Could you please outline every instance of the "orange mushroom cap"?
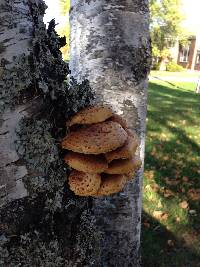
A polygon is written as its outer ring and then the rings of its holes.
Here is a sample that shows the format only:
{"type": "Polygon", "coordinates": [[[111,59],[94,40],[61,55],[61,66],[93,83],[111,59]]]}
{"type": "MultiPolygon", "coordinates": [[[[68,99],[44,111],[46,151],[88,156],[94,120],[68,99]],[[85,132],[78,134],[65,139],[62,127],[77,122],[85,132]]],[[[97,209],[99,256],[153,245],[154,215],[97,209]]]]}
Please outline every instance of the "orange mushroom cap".
{"type": "Polygon", "coordinates": [[[124,144],[127,138],[127,134],[123,128],[118,123],[110,121],[106,121],[108,122],[104,122],[91,125],[86,128],[83,128],[77,131],[71,133],[63,139],[62,148],[74,151],[75,152],[86,154],[99,154],[108,152],[116,149],[124,144]]]}

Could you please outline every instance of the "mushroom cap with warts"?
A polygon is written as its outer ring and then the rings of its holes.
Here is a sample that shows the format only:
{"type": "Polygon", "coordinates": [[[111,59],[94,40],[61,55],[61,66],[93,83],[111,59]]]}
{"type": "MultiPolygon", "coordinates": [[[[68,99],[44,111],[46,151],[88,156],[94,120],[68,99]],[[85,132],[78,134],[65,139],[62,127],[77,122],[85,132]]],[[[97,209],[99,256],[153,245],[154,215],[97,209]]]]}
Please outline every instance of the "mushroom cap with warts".
{"type": "Polygon", "coordinates": [[[67,121],[67,126],[69,126],[69,127],[75,124],[92,124],[102,122],[106,120],[113,115],[113,111],[112,111],[111,107],[104,105],[105,106],[101,105],[97,106],[93,106],[87,107],[81,110],[73,116],[71,117],[69,121],[67,121]]]}
{"type": "Polygon", "coordinates": [[[124,129],[128,128],[128,124],[126,120],[124,118],[117,114],[113,114],[113,116],[109,118],[109,121],[113,121],[119,123],[124,129]]]}
{"type": "Polygon", "coordinates": [[[139,146],[139,143],[138,139],[133,137],[134,136],[128,136],[128,137],[125,143],[122,147],[120,147],[113,151],[111,151],[105,154],[105,156],[107,160],[109,163],[114,160],[117,159],[131,159],[134,155],[138,146],[139,146]]]}
{"type": "Polygon", "coordinates": [[[69,176],[69,180],[68,178],[70,188],[76,195],[83,196],[88,196],[92,195],[96,193],[100,187],[101,181],[101,176],[98,174],[92,174],[81,172],[74,170],[73,170],[69,176]]]}
{"type": "Polygon", "coordinates": [[[135,175],[135,171],[131,171],[131,172],[124,174],[126,178],[127,181],[129,181],[133,180],[135,175]]]}
{"type": "Polygon", "coordinates": [[[103,196],[107,196],[112,194],[120,192],[124,187],[124,186],[126,183],[126,177],[123,175],[119,175],[121,174],[115,175],[103,174],[102,176],[102,180],[101,185],[99,189],[96,194],[92,195],[95,197],[103,196]]]}
{"type": "Polygon", "coordinates": [[[120,159],[114,160],[109,164],[108,169],[105,170],[105,173],[112,174],[124,174],[128,173],[133,172],[138,169],[141,165],[141,161],[136,157],[135,157],[131,159],[120,159]]]}
{"type": "Polygon", "coordinates": [[[69,133],[62,141],[62,148],[74,151],[75,152],[86,154],[97,154],[106,153],[110,151],[114,150],[123,145],[127,139],[128,136],[124,129],[118,123],[110,121],[89,125],[87,128],[83,128],[74,132],[69,133]]]}
{"type": "Polygon", "coordinates": [[[64,158],[65,162],[72,168],[76,170],[88,173],[101,173],[103,172],[108,168],[108,164],[104,156],[102,155],[90,155],[82,154],[70,151],[69,151],[65,157],[64,158]]]}

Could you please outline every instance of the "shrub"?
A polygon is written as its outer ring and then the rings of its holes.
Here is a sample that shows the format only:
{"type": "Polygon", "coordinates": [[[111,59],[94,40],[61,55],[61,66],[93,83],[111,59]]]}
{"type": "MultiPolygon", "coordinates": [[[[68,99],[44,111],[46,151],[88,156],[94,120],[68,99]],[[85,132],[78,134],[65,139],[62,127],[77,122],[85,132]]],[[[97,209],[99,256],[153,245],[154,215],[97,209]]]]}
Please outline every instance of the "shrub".
{"type": "Polygon", "coordinates": [[[160,70],[160,63],[156,62],[155,61],[152,65],[152,70],[158,70],[156,71],[160,70]]]}
{"type": "Polygon", "coordinates": [[[184,68],[176,63],[172,61],[173,62],[169,62],[166,66],[166,70],[170,72],[180,72],[184,70],[184,68]]]}

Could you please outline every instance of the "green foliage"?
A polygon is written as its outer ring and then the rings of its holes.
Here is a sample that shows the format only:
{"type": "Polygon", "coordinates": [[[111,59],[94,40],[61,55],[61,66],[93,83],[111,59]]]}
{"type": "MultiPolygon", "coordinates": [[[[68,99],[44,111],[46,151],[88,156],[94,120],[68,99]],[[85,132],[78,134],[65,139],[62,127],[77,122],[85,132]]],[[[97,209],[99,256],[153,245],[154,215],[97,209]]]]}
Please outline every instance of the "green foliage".
{"type": "Polygon", "coordinates": [[[176,63],[177,62],[170,61],[172,62],[169,62],[166,66],[166,70],[170,72],[180,72],[184,70],[184,68],[176,63]]]}
{"type": "Polygon", "coordinates": [[[183,30],[181,26],[181,23],[184,18],[180,11],[181,5],[181,0],[150,0],[150,4],[151,20],[150,26],[152,45],[152,52],[153,56],[161,59],[169,56],[169,48],[174,46],[177,40],[177,38],[181,39],[185,39],[184,35],[185,35],[183,30]]]}
{"type": "Polygon", "coordinates": [[[60,48],[61,53],[62,51],[63,59],[65,60],[69,60],[69,44],[70,28],[69,21],[67,21],[67,23],[63,26],[58,28],[57,30],[59,35],[61,36],[65,36],[66,38],[66,45],[60,48]]]}
{"type": "MultiPolygon", "coordinates": [[[[61,36],[65,36],[66,38],[66,45],[60,49],[62,53],[64,61],[65,60],[69,60],[69,44],[70,28],[69,19],[68,19],[65,25],[57,29],[59,35],[61,36]]],[[[60,12],[61,15],[64,16],[69,17],[70,4],[70,0],[59,0],[60,12]]]]}
{"type": "Polygon", "coordinates": [[[156,71],[160,70],[160,63],[158,62],[154,62],[152,65],[152,70],[156,70],[156,71]]]}
{"type": "Polygon", "coordinates": [[[70,0],[59,0],[59,2],[61,14],[62,15],[64,16],[68,14],[70,9],[70,0]]]}
{"type": "MultiPolygon", "coordinates": [[[[150,25],[152,45],[152,55],[157,58],[165,58],[169,56],[169,48],[173,46],[177,40],[178,37],[183,44],[187,38],[187,33],[181,28],[181,23],[184,18],[180,11],[181,5],[181,0],[150,0],[151,23],[150,25]]],[[[66,46],[61,49],[61,51],[65,60],[69,59],[69,40],[70,26],[68,21],[63,27],[58,29],[58,33],[62,36],[66,36],[66,42],[67,42],[66,46]]],[[[68,16],[70,8],[70,0],[59,0],[60,9],[61,15],[68,16]]]]}

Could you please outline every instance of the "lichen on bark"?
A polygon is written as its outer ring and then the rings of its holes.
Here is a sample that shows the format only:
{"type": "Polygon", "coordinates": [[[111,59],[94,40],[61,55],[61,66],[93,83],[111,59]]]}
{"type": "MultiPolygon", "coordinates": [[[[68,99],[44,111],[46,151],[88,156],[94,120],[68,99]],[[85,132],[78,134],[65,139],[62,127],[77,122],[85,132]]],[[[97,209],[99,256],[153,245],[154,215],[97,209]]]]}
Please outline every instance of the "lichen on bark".
{"type": "MultiPolygon", "coordinates": [[[[9,28],[18,34],[26,35],[23,45],[23,40],[16,40],[15,49],[19,48],[15,55],[11,57],[12,53],[9,53],[9,41],[3,41],[4,45],[0,55],[1,61],[0,73],[1,79],[0,85],[1,123],[4,127],[1,133],[1,145],[8,139],[11,151],[15,156],[8,164],[2,165],[3,174],[0,178],[0,185],[7,187],[6,172],[9,166],[17,170],[24,169],[23,176],[19,176],[25,195],[14,195],[9,199],[7,193],[1,198],[0,215],[0,266],[74,266],[80,266],[84,262],[85,266],[90,266],[90,261],[95,262],[96,256],[91,256],[93,247],[98,246],[98,237],[95,233],[89,199],[76,197],[69,189],[66,181],[68,172],[63,160],[63,152],[60,147],[60,142],[66,132],[65,125],[66,119],[81,108],[93,102],[94,95],[87,81],[79,85],[72,77],[68,80],[69,70],[68,65],[63,61],[59,49],[64,43],[64,39],[59,37],[55,31],[55,20],[51,21],[47,30],[41,19],[45,10],[45,4],[39,0],[29,0],[19,1],[4,0],[1,4],[0,16],[9,16],[3,26],[4,31],[9,28]],[[20,45],[24,46],[24,53],[20,50],[20,45]],[[15,18],[19,23],[13,23],[15,18]],[[17,120],[11,118],[16,116],[17,120]],[[92,237],[87,239],[86,235],[92,237]],[[13,138],[10,142],[8,138],[13,138]],[[12,131],[9,127],[13,126],[12,131]]],[[[9,179],[15,179],[12,189],[14,192],[18,183],[16,173],[12,172],[9,179]]],[[[8,29],[7,35],[11,34],[8,29]]]]}
{"type": "MultiPolygon", "coordinates": [[[[93,0],[78,0],[72,2],[70,18],[71,28],[71,37],[70,52],[71,56],[70,65],[70,69],[73,75],[79,82],[86,78],[89,80],[92,87],[100,100],[113,106],[116,112],[127,119],[131,129],[137,132],[140,139],[140,144],[139,151],[142,162],[144,158],[145,126],[147,93],[147,77],[150,67],[150,47],[149,24],[149,12],[147,0],[103,0],[99,1],[93,0]]],[[[100,266],[108,267],[111,266],[119,267],[124,266],[132,266],[136,267],[140,266],[140,256],[139,252],[140,244],[141,198],[143,167],[137,172],[134,180],[129,183],[121,193],[113,196],[94,200],[93,205],[94,213],[99,231],[101,231],[100,260],[100,266]]]]}

